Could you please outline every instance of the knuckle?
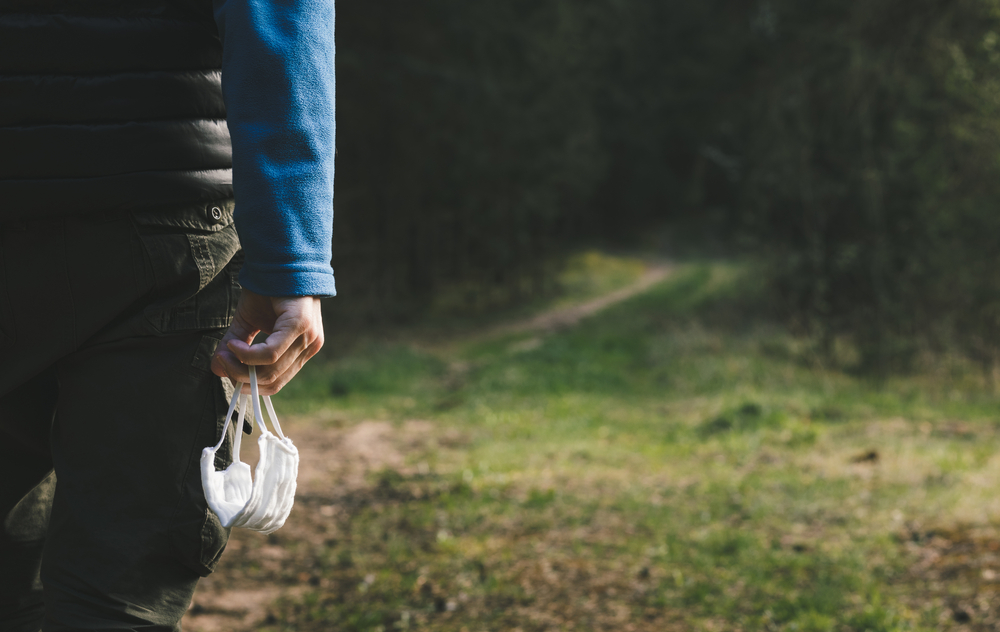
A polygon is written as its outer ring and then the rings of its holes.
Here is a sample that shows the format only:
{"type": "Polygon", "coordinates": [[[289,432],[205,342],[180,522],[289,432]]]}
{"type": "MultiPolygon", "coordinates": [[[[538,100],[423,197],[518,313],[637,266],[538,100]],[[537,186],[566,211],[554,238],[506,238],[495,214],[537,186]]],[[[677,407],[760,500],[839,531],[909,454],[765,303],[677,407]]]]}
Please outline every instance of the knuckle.
{"type": "Polygon", "coordinates": [[[270,386],[272,393],[270,394],[275,394],[279,392],[285,385],[288,382],[284,380],[279,380],[270,386]]]}
{"type": "Polygon", "coordinates": [[[276,381],[269,383],[266,387],[262,389],[262,394],[273,395],[280,391],[284,385],[284,381],[277,380],[276,381]]]}
{"type": "Polygon", "coordinates": [[[276,375],[272,372],[264,372],[262,373],[258,373],[258,384],[264,386],[269,386],[273,385],[276,380],[276,375]]]}

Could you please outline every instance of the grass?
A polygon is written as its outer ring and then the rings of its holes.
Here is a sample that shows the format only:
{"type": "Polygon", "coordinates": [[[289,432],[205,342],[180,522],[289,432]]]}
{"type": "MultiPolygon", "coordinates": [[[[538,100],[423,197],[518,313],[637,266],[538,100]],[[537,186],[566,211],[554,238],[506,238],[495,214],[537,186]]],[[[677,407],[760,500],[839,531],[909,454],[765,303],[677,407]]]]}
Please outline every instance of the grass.
{"type": "MultiPolygon", "coordinates": [[[[444,346],[415,341],[359,344],[348,357],[315,362],[278,397],[280,409],[297,411],[299,424],[429,420],[431,438],[406,450],[405,465],[372,474],[369,495],[340,514],[338,535],[309,550],[308,589],[273,605],[266,630],[466,630],[786,630],[791,631],[995,629],[993,600],[1000,503],[997,396],[982,375],[959,361],[940,362],[939,369],[875,384],[814,360],[807,345],[753,314],[758,295],[748,269],[727,263],[681,265],[669,280],[562,333],[474,337],[444,346]]],[[[631,263],[605,259],[575,271],[576,292],[585,295],[626,283],[638,274],[631,263]]]]}

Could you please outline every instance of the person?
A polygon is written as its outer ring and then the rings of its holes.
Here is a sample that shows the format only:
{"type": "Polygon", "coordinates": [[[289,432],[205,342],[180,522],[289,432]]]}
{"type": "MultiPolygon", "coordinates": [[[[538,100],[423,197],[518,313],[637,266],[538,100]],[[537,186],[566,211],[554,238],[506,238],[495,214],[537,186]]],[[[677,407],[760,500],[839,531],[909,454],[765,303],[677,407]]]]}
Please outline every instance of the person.
{"type": "MultiPolygon", "coordinates": [[[[0,631],[177,630],[199,578],[213,571],[229,535],[205,504],[198,465],[201,450],[219,439],[233,383],[248,379],[247,365],[256,365],[263,395],[277,393],[324,344],[319,298],[335,295],[331,256],[334,137],[334,0],[0,0],[0,478],[0,631]],[[259,331],[270,334],[264,343],[251,345],[259,331]]],[[[216,457],[220,470],[231,460],[228,442],[216,457]]]]}

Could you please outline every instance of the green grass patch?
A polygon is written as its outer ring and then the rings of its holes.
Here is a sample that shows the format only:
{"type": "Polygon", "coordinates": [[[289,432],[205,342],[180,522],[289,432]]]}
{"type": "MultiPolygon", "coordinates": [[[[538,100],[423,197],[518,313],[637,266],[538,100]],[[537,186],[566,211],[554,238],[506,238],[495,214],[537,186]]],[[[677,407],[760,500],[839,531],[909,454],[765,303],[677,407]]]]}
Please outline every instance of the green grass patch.
{"type": "MultiPolygon", "coordinates": [[[[945,369],[873,383],[815,361],[808,345],[755,314],[761,298],[748,268],[726,263],[681,266],[667,282],[557,334],[521,333],[468,339],[460,345],[386,343],[365,346],[334,362],[316,363],[279,395],[281,407],[321,419],[333,411],[347,421],[429,419],[439,440],[407,449],[405,466],[373,477],[370,499],[344,514],[340,537],[317,548],[318,582],[303,595],[276,603],[270,630],[625,630],[742,630],[879,631],[947,629],[988,615],[987,609],[961,610],[942,588],[922,584],[913,570],[935,524],[992,525],[1000,521],[997,399],[987,378],[953,359],[945,369]],[[445,441],[455,431],[467,440],[445,441]]],[[[619,271],[589,285],[585,271],[572,283],[604,290],[634,279],[632,263],[591,257],[581,270],[609,267],[619,271]]]]}

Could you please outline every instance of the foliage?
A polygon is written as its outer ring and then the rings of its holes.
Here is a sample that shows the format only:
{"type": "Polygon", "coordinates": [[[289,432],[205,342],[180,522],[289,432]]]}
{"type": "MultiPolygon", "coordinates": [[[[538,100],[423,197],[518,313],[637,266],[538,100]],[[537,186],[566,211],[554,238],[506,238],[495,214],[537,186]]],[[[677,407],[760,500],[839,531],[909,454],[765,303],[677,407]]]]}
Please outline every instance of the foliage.
{"type": "Polygon", "coordinates": [[[760,254],[781,315],[817,337],[828,356],[844,338],[858,349],[856,368],[886,374],[909,366],[923,349],[960,348],[1000,375],[1000,280],[995,259],[1000,243],[1000,23],[999,0],[678,0],[540,0],[493,3],[392,1],[340,5],[338,66],[340,122],[335,262],[343,295],[338,307],[401,320],[445,303],[452,312],[480,313],[553,294],[562,256],[583,242],[651,240],[650,225],[672,224],[671,256],[717,240],[760,254]]]}
{"type": "Polygon", "coordinates": [[[709,207],[732,197],[733,163],[727,156],[735,129],[727,120],[734,98],[719,99],[747,69],[742,57],[731,54],[734,31],[746,30],[735,20],[717,20],[718,12],[733,13],[739,2],[723,0],[671,3],[608,0],[539,0],[491,3],[432,0],[418,4],[394,0],[378,3],[350,2],[338,6],[338,157],[334,259],[344,310],[365,306],[371,313],[409,318],[438,294],[460,288],[464,303],[453,308],[479,313],[551,292],[560,257],[583,241],[633,237],[651,223],[686,206],[689,198],[709,207]]]}
{"type": "Polygon", "coordinates": [[[996,256],[1000,249],[1000,214],[995,212],[1000,189],[1000,5],[993,0],[875,0],[863,2],[768,0],[760,5],[771,17],[751,48],[761,57],[745,149],[749,168],[743,191],[747,223],[771,263],[774,283],[797,322],[823,337],[828,350],[837,336],[850,334],[861,350],[861,367],[884,373],[907,366],[921,341],[950,345],[956,342],[989,366],[997,364],[1000,336],[996,256]]]}
{"type": "Polygon", "coordinates": [[[468,282],[484,291],[469,294],[469,310],[488,308],[480,300],[493,285],[506,289],[506,302],[545,291],[562,224],[572,223],[565,212],[587,198],[601,168],[587,66],[593,63],[585,37],[593,27],[586,12],[573,10],[569,1],[472,3],[438,0],[416,4],[397,0],[383,3],[350,2],[339,7],[338,68],[340,127],[335,258],[345,294],[351,299],[406,313],[449,284],[468,282]]]}

